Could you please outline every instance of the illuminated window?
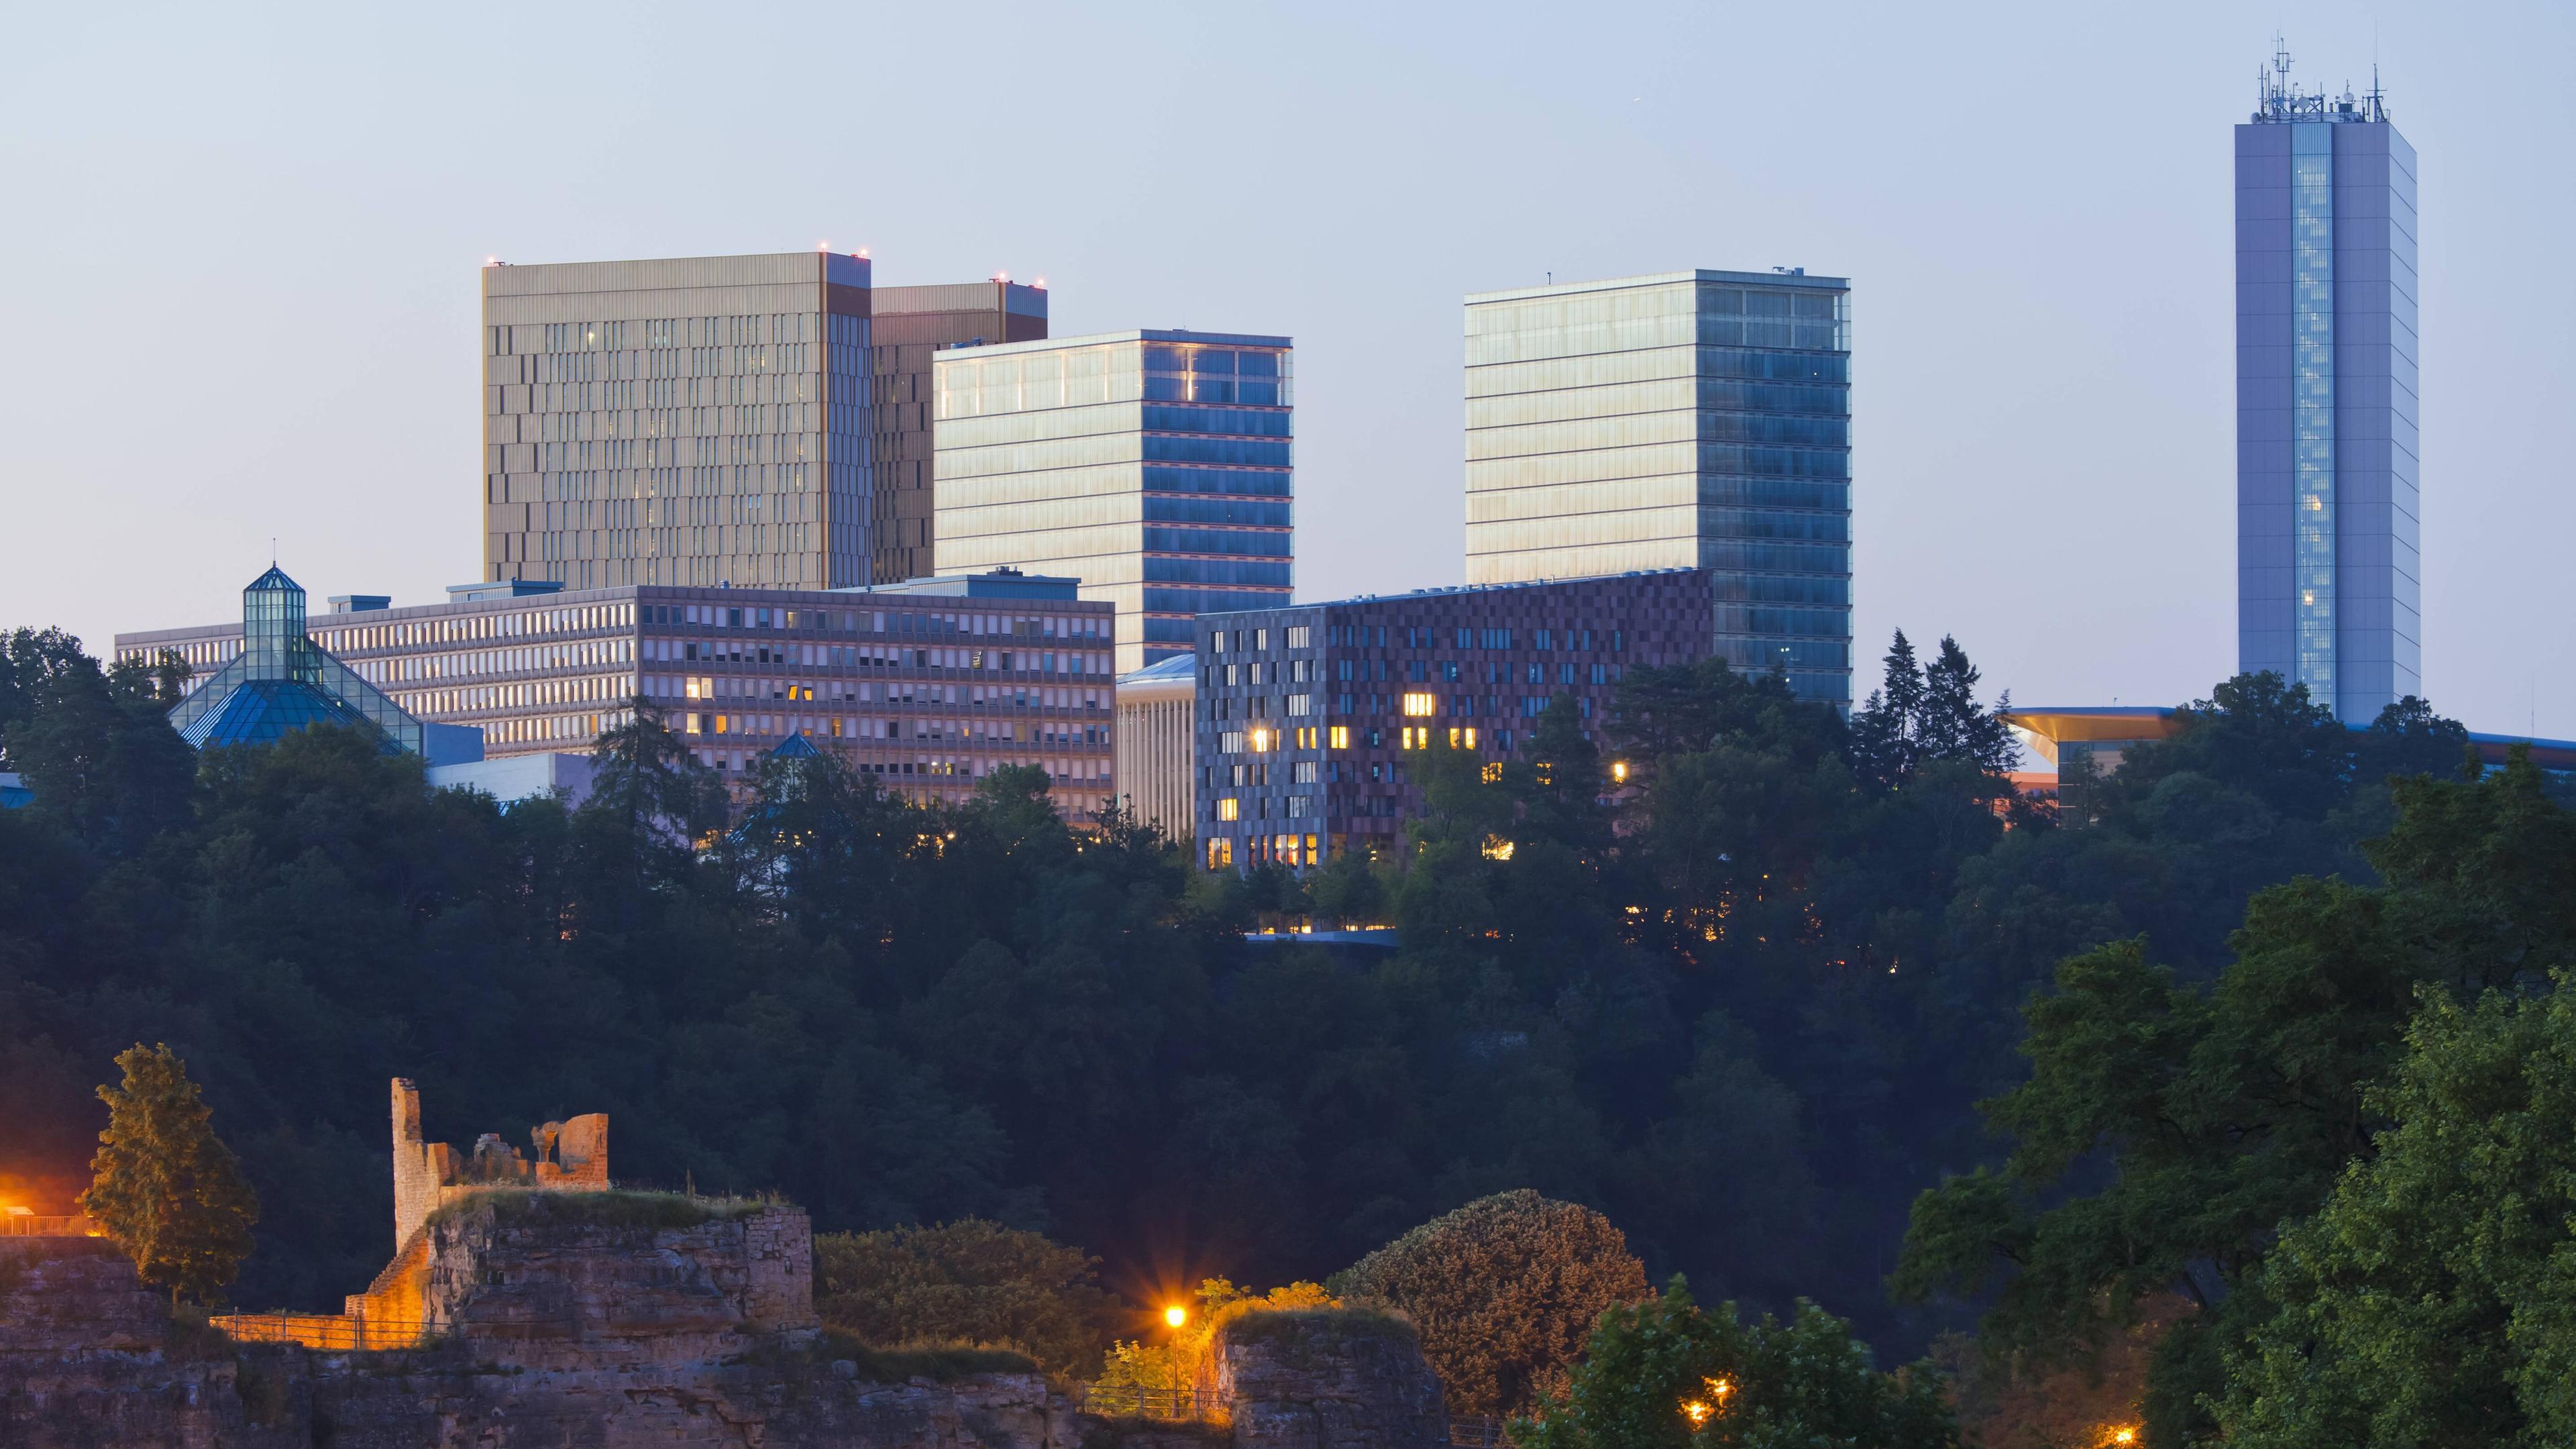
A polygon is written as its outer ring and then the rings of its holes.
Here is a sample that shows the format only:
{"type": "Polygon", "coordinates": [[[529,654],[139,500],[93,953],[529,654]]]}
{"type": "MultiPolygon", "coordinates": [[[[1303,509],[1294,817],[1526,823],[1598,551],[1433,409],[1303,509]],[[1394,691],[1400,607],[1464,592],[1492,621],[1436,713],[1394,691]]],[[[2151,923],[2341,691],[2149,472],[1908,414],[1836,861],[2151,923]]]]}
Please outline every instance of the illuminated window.
{"type": "Polygon", "coordinates": [[[714,719],[714,733],[721,735],[729,732],[730,716],[716,715],[714,719]]]}
{"type": "Polygon", "coordinates": [[[1217,802],[1217,818],[1221,821],[1236,821],[1239,817],[1239,801],[1234,797],[1221,797],[1217,802]]]}
{"type": "Polygon", "coordinates": [[[1408,693],[1402,695],[1402,711],[1405,716],[1428,717],[1436,713],[1436,697],[1429,693],[1408,693]]]}
{"type": "Polygon", "coordinates": [[[1264,728],[1257,728],[1248,732],[1249,736],[1249,745],[1252,752],[1259,753],[1269,751],[1273,746],[1274,737],[1272,732],[1264,728]]]}
{"type": "Polygon", "coordinates": [[[1466,728],[1452,727],[1448,732],[1449,746],[1454,749],[1463,748],[1472,749],[1476,747],[1476,732],[1472,727],[1466,728]]]}
{"type": "Polygon", "coordinates": [[[1487,763],[1482,767],[1481,776],[1484,783],[1497,783],[1502,777],[1502,762],[1496,761],[1487,763]]]}
{"type": "Polygon", "coordinates": [[[1345,749],[1350,747],[1350,731],[1348,726],[1332,726],[1329,730],[1329,746],[1334,749],[1345,749]]]}

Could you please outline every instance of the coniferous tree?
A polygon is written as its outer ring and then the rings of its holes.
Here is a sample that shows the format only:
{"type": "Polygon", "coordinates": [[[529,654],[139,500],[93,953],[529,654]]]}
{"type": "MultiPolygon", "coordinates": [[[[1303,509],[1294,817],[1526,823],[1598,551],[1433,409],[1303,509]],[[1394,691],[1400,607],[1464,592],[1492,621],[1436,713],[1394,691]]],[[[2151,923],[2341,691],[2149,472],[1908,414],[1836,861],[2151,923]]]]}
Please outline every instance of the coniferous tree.
{"type": "Polygon", "coordinates": [[[1883,683],[1854,715],[1851,731],[1854,771],[1865,779],[1889,788],[1909,777],[1918,758],[1914,733],[1923,710],[1925,686],[1915,650],[1901,629],[1897,629],[1884,662],[1883,683]]]}
{"type": "Polygon", "coordinates": [[[214,1134],[197,1085],[187,1078],[184,1062],[165,1044],[147,1048],[138,1043],[115,1059],[125,1075],[121,1086],[99,1086],[96,1094],[110,1108],[110,1121],[92,1165],[95,1180],[80,1200],[83,1210],[131,1256],[143,1281],[170,1289],[174,1306],[182,1294],[207,1304],[231,1281],[253,1245],[251,1231],[259,1216],[258,1200],[231,1151],[214,1134]]]}

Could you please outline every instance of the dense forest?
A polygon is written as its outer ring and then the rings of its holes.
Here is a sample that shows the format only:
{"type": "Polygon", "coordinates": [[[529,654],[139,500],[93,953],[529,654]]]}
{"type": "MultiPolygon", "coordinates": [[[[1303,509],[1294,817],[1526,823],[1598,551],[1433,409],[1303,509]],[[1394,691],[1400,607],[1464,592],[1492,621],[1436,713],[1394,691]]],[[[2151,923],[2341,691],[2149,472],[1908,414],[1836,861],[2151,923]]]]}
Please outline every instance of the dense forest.
{"type": "MultiPolygon", "coordinates": [[[[1967,656],[1947,639],[1927,663],[1899,635],[1880,691],[1849,721],[1721,665],[1631,672],[1612,720],[1584,722],[1561,700],[1514,763],[1432,750],[1418,767],[1431,805],[1398,859],[1341,858],[1307,878],[1212,876],[1132,819],[1059,820],[1035,772],[998,772],[960,809],[914,810],[826,758],[769,762],[739,811],[650,714],[600,742],[598,788],[580,809],[428,789],[418,763],[326,729],[268,748],[192,753],[161,720],[176,681],[144,669],[105,670],[63,634],[19,630],[0,656],[0,750],[36,793],[0,823],[0,1185],[62,1203],[85,1183],[112,1057],[134,1042],[169,1042],[186,1060],[263,1201],[257,1249],[232,1293],[245,1306],[334,1308],[391,1250],[385,1079],[415,1078],[433,1140],[605,1110],[620,1180],[788,1195],[830,1231],[977,1217],[1040,1230],[1104,1259],[1107,1284],[1140,1300],[1217,1273],[1254,1283],[1324,1278],[1441,1211],[1510,1188],[1595,1206],[1623,1230],[1656,1281],[1684,1272],[1698,1297],[1781,1309],[1813,1298],[1893,1357],[1909,1357],[1995,1292],[1970,1261],[2020,1212],[1994,1194],[1917,1231],[1908,1296],[1890,1296],[1916,1197],[1946,1180],[1997,1182],[2038,1111],[1993,1124],[1975,1108],[2032,1080],[2025,1014],[2068,961],[2119,952],[2184,997],[2219,979],[2256,893],[2306,875],[2379,889],[2408,778],[2461,772],[2465,733],[2414,700],[2353,731],[2273,676],[2236,677],[2186,709],[2182,733],[2039,805],[2003,779],[2014,749],[1967,656]],[[1349,952],[1244,939],[1260,920],[1306,915],[1398,924],[1401,950],[1349,952]]],[[[2090,1190],[2095,1137],[2072,1142],[2032,1192],[2090,1190]]]]}

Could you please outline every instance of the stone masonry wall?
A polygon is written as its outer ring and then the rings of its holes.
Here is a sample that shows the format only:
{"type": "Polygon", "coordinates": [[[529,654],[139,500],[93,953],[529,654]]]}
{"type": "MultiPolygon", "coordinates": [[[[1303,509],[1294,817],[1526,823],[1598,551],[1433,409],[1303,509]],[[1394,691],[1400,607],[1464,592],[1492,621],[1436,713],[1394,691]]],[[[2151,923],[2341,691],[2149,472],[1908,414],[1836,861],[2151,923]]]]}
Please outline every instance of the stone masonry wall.
{"type": "Polygon", "coordinates": [[[1216,1396],[1232,1405],[1234,1449],[1432,1449],[1448,1440],[1442,1390],[1407,1326],[1371,1315],[1329,1310],[1309,1312],[1256,1312],[1220,1325],[1209,1349],[1216,1396]]]}
{"type": "Polygon", "coordinates": [[[740,1354],[756,1336],[814,1329],[810,1221],[800,1209],[776,1207],[681,1227],[657,1227],[619,1220],[627,1200],[611,1194],[581,1202],[551,1201],[543,1194],[516,1201],[498,1192],[445,1211],[426,1225],[425,1316],[436,1329],[476,1342],[491,1361],[531,1365],[691,1362],[740,1354]]]}

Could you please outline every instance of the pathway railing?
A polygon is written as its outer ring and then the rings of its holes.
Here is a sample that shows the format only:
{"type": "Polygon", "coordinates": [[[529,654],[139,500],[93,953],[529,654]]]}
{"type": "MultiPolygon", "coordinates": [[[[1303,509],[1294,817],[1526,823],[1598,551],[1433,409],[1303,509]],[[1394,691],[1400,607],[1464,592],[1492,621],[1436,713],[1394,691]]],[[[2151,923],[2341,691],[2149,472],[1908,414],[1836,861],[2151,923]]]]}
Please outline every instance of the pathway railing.
{"type": "Polygon", "coordinates": [[[352,1351],[409,1348],[419,1345],[431,1327],[423,1320],[360,1319],[341,1315],[273,1313],[212,1315],[208,1324],[243,1343],[291,1343],[322,1351],[352,1351]]]}
{"type": "Polygon", "coordinates": [[[1219,1417],[1227,1405],[1212,1391],[1203,1392],[1193,1387],[1165,1388],[1136,1385],[1111,1385],[1094,1384],[1081,1386],[1078,1405],[1083,1411],[1101,1417],[1137,1417],[1173,1421],[1201,1421],[1219,1417]]]}

